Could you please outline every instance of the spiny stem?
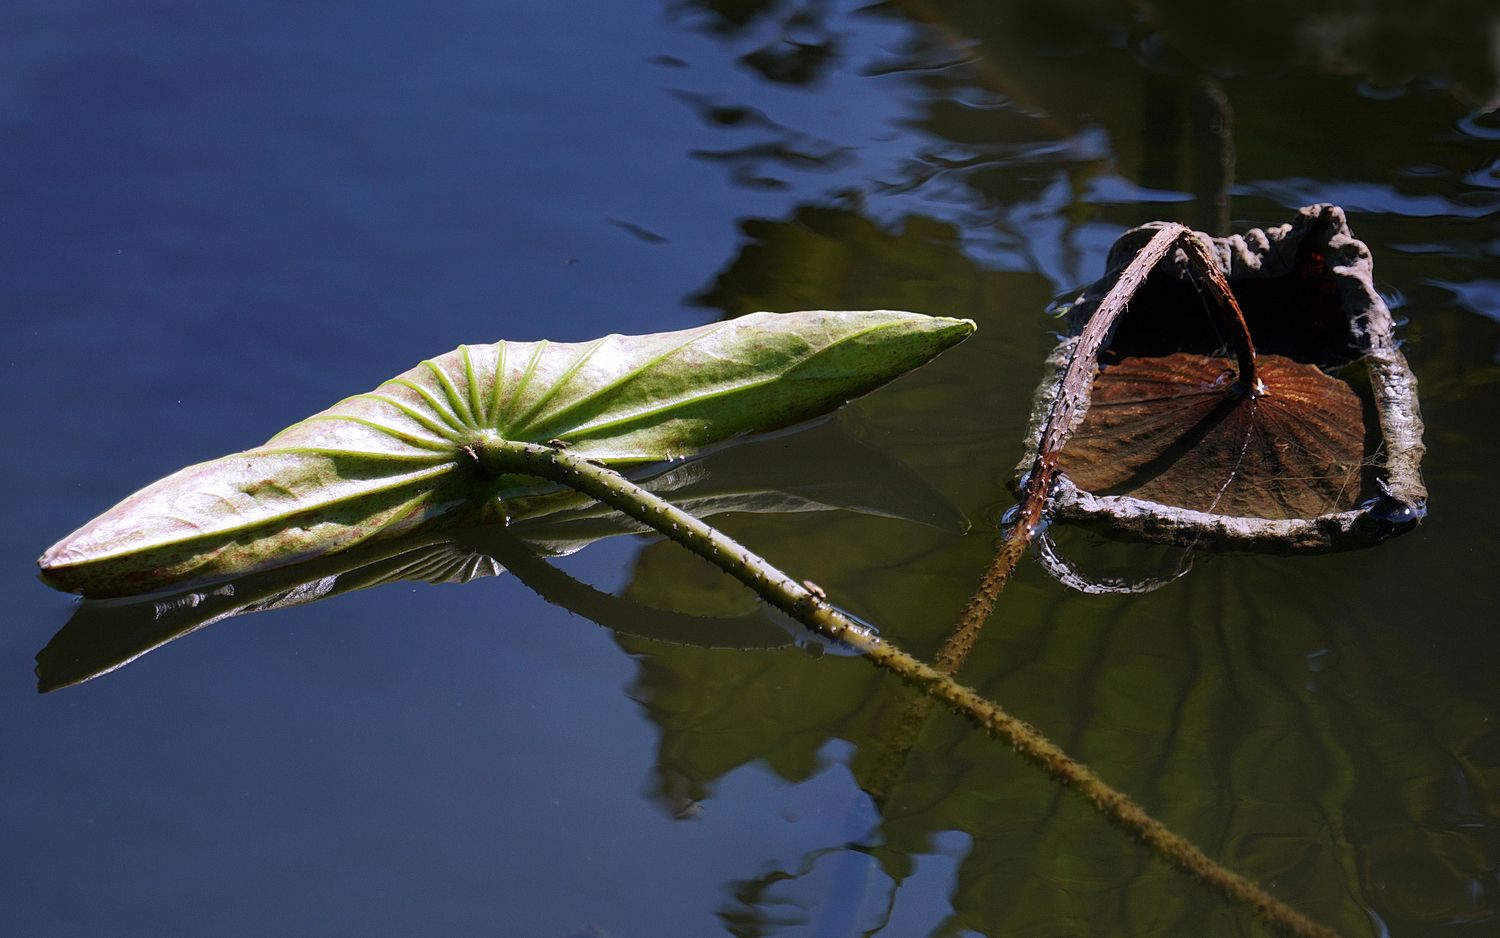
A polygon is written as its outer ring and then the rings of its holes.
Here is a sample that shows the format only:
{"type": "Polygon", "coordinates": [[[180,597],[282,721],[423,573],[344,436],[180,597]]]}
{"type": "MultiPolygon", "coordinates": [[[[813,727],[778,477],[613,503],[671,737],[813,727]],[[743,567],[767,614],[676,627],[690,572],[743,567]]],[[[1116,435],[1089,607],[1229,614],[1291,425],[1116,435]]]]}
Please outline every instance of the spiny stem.
{"type": "Polygon", "coordinates": [[[940,661],[961,661],[991,613],[998,596],[1008,582],[1041,523],[1044,507],[1061,451],[1090,400],[1099,352],[1115,321],[1153,268],[1183,236],[1192,241],[1189,231],[1181,224],[1169,224],[1160,229],[1126,266],[1081,333],[1040,436],[1036,456],[1024,479],[1013,525],[1007,532],[1003,543],[965,607],[940,661]]]}
{"type": "Polygon", "coordinates": [[[1081,795],[1103,815],[1182,872],[1260,917],[1273,927],[1297,938],[1337,938],[1334,932],[1303,917],[1249,881],[1212,861],[1189,841],[1171,832],[1126,796],[1109,787],[1087,767],[1073,760],[1036,730],[942,672],[914,658],[833,607],[820,596],[715,529],[597,463],[549,446],[507,441],[485,430],[468,440],[478,465],[489,474],[531,474],[581,491],[653,528],[735,576],[770,603],[828,639],[842,642],[964,716],[993,737],[1012,746],[1020,756],[1081,795]]]}
{"type": "Polygon", "coordinates": [[[666,501],[632,483],[613,470],[553,447],[504,440],[491,431],[482,431],[472,436],[469,444],[481,468],[492,475],[523,474],[536,476],[570,487],[615,508],[695,552],[745,583],[769,603],[821,634],[864,652],[882,643],[871,629],[844,616],[804,586],[722,533],[666,501]]]}
{"type": "Polygon", "coordinates": [[[1214,300],[1220,323],[1225,330],[1236,353],[1239,370],[1234,390],[1243,396],[1258,397],[1265,393],[1265,387],[1258,375],[1255,350],[1243,312],[1232,292],[1223,273],[1198,237],[1189,232],[1180,237],[1187,259],[1207,282],[1214,300]]]}
{"type": "Polygon", "coordinates": [[[1238,359],[1237,393],[1258,397],[1266,391],[1257,374],[1255,352],[1244,316],[1222,273],[1198,237],[1181,224],[1164,225],[1128,264],[1081,332],[1038,442],[1035,460],[1023,480],[1020,501],[1015,512],[1015,522],[970,599],[937,662],[955,671],[969,650],[1040,525],[1047,495],[1063,448],[1090,399],[1100,349],[1121,314],[1153,268],[1173,247],[1181,246],[1190,262],[1208,282],[1221,323],[1229,334],[1238,359]]]}
{"type": "MultiPolygon", "coordinates": [[[[934,659],[933,669],[952,676],[962,666],[997,600],[1027,550],[1040,523],[1057,462],[1083,404],[1089,400],[1101,344],[1151,270],[1175,246],[1181,245],[1189,260],[1209,284],[1221,324],[1230,335],[1238,356],[1239,371],[1235,385],[1236,393],[1257,396],[1265,391],[1255,371],[1255,353],[1243,314],[1224,277],[1198,237],[1182,225],[1165,225],[1128,265],[1083,330],[1040,439],[1036,458],[1024,481],[1014,522],[955,626],[934,659]]],[[[930,715],[934,698],[923,694],[908,702],[874,767],[866,790],[881,805],[890,797],[930,715]]]]}

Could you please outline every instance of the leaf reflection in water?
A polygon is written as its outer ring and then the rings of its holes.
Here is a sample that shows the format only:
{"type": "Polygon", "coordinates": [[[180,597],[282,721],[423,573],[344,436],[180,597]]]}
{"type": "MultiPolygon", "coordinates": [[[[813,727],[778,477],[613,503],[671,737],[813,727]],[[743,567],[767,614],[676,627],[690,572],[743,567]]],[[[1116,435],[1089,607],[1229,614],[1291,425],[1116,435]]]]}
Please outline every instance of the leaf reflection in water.
{"type": "MultiPolygon", "coordinates": [[[[1490,712],[1425,671],[1405,629],[1359,616],[1334,590],[1310,603],[1308,584],[1328,578],[1330,566],[1280,558],[1242,558],[1243,563],[1211,562],[1172,589],[1141,595],[1104,597],[1024,588],[1007,595],[1007,622],[975,654],[967,673],[976,687],[1015,706],[1067,748],[1192,838],[1344,935],[1370,935],[1366,907],[1408,927],[1495,915],[1500,901],[1488,890],[1465,909],[1470,883],[1486,876],[1500,772],[1490,712]]],[[[1201,923],[1216,915],[1212,901],[1096,819],[1089,809],[972,732],[966,723],[939,710],[917,738],[907,770],[885,793],[879,823],[864,842],[895,884],[898,914],[911,871],[948,830],[974,837],[953,881],[951,933],[1054,934],[1060,922],[1086,934],[1099,922],[1126,921],[1132,934],[1203,934],[1201,923]]],[[[813,777],[828,740],[848,740],[856,749],[843,760],[867,791],[906,701],[900,687],[850,661],[811,661],[800,655],[725,655],[622,638],[642,670],[631,692],[662,731],[651,793],[663,807],[710,799],[724,778],[746,764],[763,765],[793,784],[813,777]]],[[[763,857],[749,857],[743,870],[752,876],[763,857]]]]}
{"type": "MultiPolygon", "coordinates": [[[[86,600],[37,658],[38,689],[45,692],[80,683],[115,669],[168,642],[226,618],[315,602],[344,593],[394,582],[463,583],[509,571],[544,598],[622,634],[708,648],[774,648],[809,640],[804,632],[759,605],[735,617],[714,617],[668,612],[605,593],[577,581],[546,562],[543,555],[566,555],[602,538],[643,531],[639,524],[573,492],[525,499],[514,522],[402,538],[197,588],[115,600],[86,600]]],[[[825,420],[796,431],[744,441],[637,481],[644,487],[698,515],[845,510],[904,520],[961,534],[967,524],[956,508],[901,462],[845,434],[836,420],[825,420]]]]}

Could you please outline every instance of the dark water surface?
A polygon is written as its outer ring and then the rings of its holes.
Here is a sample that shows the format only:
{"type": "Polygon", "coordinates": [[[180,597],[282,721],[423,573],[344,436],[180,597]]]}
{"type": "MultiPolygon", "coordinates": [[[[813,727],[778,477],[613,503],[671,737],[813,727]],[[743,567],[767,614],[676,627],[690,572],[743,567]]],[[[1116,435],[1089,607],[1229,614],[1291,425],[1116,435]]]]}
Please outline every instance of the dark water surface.
{"type": "MultiPolygon", "coordinates": [[[[1484,107],[1495,98],[1500,4],[1393,4],[1340,14],[1331,4],[793,3],[100,3],[16,0],[0,8],[0,300],[14,397],[4,411],[6,629],[1,632],[0,931],[19,935],[854,936],[1252,935],[1262,933],[954,716],[934,715],[899,775],[883,759],[908,696],[861,660],[799,650],[712,650],[619,635],[547,603],[509,575],[458,585],[395,584],[217,624],[87,684],[37,696],[32,660],[76,606],[32,579],[42,549],[135,489],[184,465],[259,444],[282,427],[460,344],[670,330],[756,310],[897,308],[977,319],[975,338],[814,431],[862,441],[911,468],[879,514],[851,510],[721,515],[723,528],[922,656],[935,652],[992,552],[1034,385],[1058,323],[1043,312],[1055,295],[1098,277],[1112,238],[1139,221],[1168,217],[1221,233],[1283,223],[1304,203],[1339,202],[1370,249],[1421,388],[1432,514],[1418,530],[1372,550],[1326,557],[1200,557],[1188,576],[1144,597],[1074,594],[1028,562],[1008,589],[961,677],[1044,731],[1208,852],[1349,937],[1500,935],[1500,494],[1500,121],[1484,107]],[[968,535],[943,522],[946,499],[973,524],[968,535]]],[[[666,609],[731,616],[751,608],[737,588],[662,542],[619,536],[558,561],[591,585],[666,609]]],[[[1148,573],[1176,558],[1068,534],[1065,547],[1092,571],[1148,573]]]]}

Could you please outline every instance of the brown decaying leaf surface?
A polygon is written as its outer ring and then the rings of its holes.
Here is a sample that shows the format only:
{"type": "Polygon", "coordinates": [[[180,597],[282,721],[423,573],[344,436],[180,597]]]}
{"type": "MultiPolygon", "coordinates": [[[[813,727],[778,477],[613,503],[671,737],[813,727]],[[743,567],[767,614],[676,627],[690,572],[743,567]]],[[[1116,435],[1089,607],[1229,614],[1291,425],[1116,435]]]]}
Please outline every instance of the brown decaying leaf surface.
{"type": "Polygon", "coordinates": [[[1104,369],[1095,379],[1091,407],[1061,455],[1060,466],[1080,488],[1098,495],[1125,495],[1183,508],[1226,515],[1274,519],[1305,518],[1352,508],[1357,500],[1364,439],[1362,404],[1348,385],[1313,366],[1270,354],[1258,357],[1265,395],[1244,399],[1230,390],[1236,373],[1230,360],[1179,353],[1160,358],[1131,358],[1104,369]]]}

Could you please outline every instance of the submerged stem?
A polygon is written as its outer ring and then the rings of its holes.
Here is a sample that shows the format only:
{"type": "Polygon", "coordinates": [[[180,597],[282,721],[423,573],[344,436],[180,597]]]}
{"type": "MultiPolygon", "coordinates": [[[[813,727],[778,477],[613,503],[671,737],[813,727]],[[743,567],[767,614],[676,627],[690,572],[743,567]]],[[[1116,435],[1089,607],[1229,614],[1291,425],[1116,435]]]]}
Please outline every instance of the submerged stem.
{"type": "Polygon", "coordinates": [[[1090,400],[1100,350],[1119,317],[1151,271],[1173,247],[1182,247],[1190,263],[1208,283],[1221,324],[1229,336],[1239,364],[1235,392],[1254,398],[1266,393],[1258,374],[1255,351],[1244,316],[1220,268],[1196,234],[1178,223],[1164,225],[1125,267],[1080,334],[1039,439],[1036,456],[1023,481],[1014,524],[963,611],[959,622],[936,661],[954,671],[963,659],[1042,522],[1043,509],[1062,450],[1090,400]]]}
{"type": "Polygon", "coordinates": [[[844,643],[962,715],[1058,781],[1076,791],[1109,820],[1146,845],[1172,866],[1258,916],[1283,933],[1301,938],[1338,938],[1332,931],[1309,920],[1237,874],[1217,864],[1186,839],[1170,831],[1123,794],[1114,790],[1084,765],[1073,760],[1036,730],[943,672],[916,659],[827,603],[823,598],[711,526],[628,481],[612,470],[552,447],[504,440],[487,431],[470,440],[470,450],[483,471],[496,475],[517,473],[536,476],[583,492],[645,524],[717,565],[750,587],[765,600],[828,639],[844,643]]]}
{"type": "Polygon", "coordinates": [[[950,663],[953,670],[967,653],[1042,522],[1042,514],[1061,451],[1089,403],[1099,351],[1119,316],[1151,270],[1179,240],[1195,240],[1181,224],[1169,224],[1160,229],[1126,266],[1081,333],[1040,436],[1036,456],[1023,481],[1014,524],[1005,534],[1005,539],[966,606],[938,662],[950,663]]]}
{"type": "MultiPolygon", "coordinates": [[[[1254,353],[1243,316],[1222,275],[1197,238],[1182,225],[1164,226],[1128,265],[1083,330],[1041,436],[1036,458],[1024,479],[1014,524],[1005,531],[1003,542],[964,609],[959,620],[934,659],[933,668],[947,674],[956,673],[971,650],[994,605],[1027,550],[1042,521],[1043,510],[1059,456],[1085,403],[1089,400],[1099,349],[1143,280],[1174,245],[1182,244],[1191,260],[1209,282],[1221,315],[1240,352],[1240,379],[1235,386],[1261,387],[1254,371],[1254,353]]],[[[919,698],[908,704],[879,761],[869,789],[879,800],[889,796],[932,708],[929,698],[919,698]]]]}

